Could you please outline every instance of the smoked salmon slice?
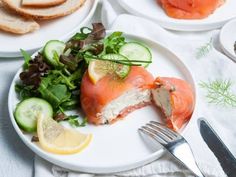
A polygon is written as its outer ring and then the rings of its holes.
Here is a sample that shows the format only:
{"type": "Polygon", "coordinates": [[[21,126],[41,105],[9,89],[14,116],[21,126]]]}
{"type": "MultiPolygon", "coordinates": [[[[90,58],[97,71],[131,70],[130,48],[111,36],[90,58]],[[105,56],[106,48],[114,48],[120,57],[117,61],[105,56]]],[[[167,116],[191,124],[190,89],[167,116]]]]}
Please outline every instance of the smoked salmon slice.
{"type": "Polygon", "coordinates": [[[223,4],[224,4],[225,0],[158,0],[158,2],[160,2],[167,15],[173,18],[182,19],[202,19],[207,17],[214,12],[217,8],[223,4]]]}
{"type": "Polygon", "coordinates": [[[153,101],[162,111],[166,117],[166,122],[168,126],[169,127],[175,130],[178,130],[190,119],[194,109],[195,103],[195,99],[194,92],[191,86],[185,81],[181,79],[164,77],[158,77],[155,81],[155,88],[152,89],[152,93],[153,101]]]}
{"type": "Polygon", "coordinates": [[[124,79],[120,79],[116,78],[112,75],[106,75],[95,84],[91,81],[87,71],[83,77],[81,85],[81,105],[87,117],[89,122],[95,124],[103,124],[112,123],[120,118],[126,116],[129,112],[147,105],[151,103],[151,92],[150,88],[153,86],[154,78],[145,68],[137,66],[132,66],[129,75],[124,79]]]}

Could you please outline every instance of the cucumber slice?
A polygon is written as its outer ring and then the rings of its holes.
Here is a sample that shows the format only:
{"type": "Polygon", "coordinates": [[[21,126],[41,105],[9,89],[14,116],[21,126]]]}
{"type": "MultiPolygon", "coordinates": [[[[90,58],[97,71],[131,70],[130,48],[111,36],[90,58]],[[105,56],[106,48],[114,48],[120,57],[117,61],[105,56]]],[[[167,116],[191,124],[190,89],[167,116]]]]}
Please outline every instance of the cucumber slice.
{"type": "MultiPolygon", "coordinates": [[[[130,60],[135,60],[146,61],[151,62],[152,60],[152,55],[149,49],[145,46],[144,45],[137,42],[129,42],[125,44],[119,49],[119,53],[124,56],[128,58],[130,60]]],[[[131,62],[135,64],[140,64],[144,67],[146,67],[150,64],[149,63],[137,62],[131,62]]]]}
{"type": "Polygon", "coordinates": [[[51,105],[46,101],[42,99],[38,98],[30,98],[24,100],[17,105],[14,115],[17,123],[21,129],[27,132],[35,132],[37,128],[37,116],[39,112],[40,112],[46,116],[48,117],[52,117],[53,115],[53,110],[51,105]]]}
{"type": "Polygon", "coordinates": [[[48,41],[45,46],[43,50],[44,55],[47,63],[55,67],[59,67],[60,66],[64,64],[60,63],[59,58],[62,53],[63,55],[64,50],[66,46],[67,45],[63,42],[58,40],[50,40],[52,41],[48,41]]]}
{"type": "MultiPolygon", "coordinates": [[[[131,67],[129,65],[125,65],[117,63],[114,63],[114,64],[112,68],[115,73],[118,77],[123,79],[129,74],[131,67]]],[[[128,64],[130,63],[128,59],[125,57],[119,54],[105,54],[107,55],[103,55],[102,58],[105,59],[109,60],[118,61],[122,62],[122,61],[128,64]]]]}

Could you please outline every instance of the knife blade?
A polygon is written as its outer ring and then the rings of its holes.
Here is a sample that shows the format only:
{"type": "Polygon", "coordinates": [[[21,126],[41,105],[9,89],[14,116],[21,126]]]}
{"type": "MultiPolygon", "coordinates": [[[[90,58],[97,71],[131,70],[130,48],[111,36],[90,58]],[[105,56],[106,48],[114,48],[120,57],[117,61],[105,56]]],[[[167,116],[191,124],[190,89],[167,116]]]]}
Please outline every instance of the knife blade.
{"type": "Polygon", "coordinates": [[[214,154],[218,160],[222,168],[228,177],[235,177],[236,175],[236,160],[232,153],[229,150],[217,134],[205,119],[201,118],[199,120],[199,127],[201,135],[203,139],[208,146],[209,148],[214,154]]]}

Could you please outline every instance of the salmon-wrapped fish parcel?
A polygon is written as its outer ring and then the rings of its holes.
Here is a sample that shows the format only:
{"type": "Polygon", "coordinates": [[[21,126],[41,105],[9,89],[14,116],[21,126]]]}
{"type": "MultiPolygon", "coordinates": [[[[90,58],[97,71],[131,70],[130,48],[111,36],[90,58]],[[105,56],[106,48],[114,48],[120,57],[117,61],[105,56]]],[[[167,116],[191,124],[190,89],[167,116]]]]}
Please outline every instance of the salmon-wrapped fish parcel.
{"type": "Polygon", "coordinates": [[[112,75],[107,75],[101,79],[95,84],[90,80],[88,72],[83,76],[81,87],[81,101],[82,107],[87,117],[89,122],[95,124],[104,124],[111,123],[115,121],[120,118],[122,118],[132,111],[139,108],[143,107],[151,103],[151,89],[150,89],[153,85],[154,79],[152,75],[143,67],[136,66],[132,66],[130,72],[126,78],[122,79],[116,78],[112,75]]]}
{"type": "Polygon", "coordinates": [[[190,119],[194,109],[195,103],[195,98],[194,91],[190,84],[183,80],[175,78],[162,77],[158,77],[155,81],[154,85],[155,85],[153,89],[152,90],[153,101],[162,111],[166,117],[166,121],[168,126],[174,130],[178,130],[190,119]]]}

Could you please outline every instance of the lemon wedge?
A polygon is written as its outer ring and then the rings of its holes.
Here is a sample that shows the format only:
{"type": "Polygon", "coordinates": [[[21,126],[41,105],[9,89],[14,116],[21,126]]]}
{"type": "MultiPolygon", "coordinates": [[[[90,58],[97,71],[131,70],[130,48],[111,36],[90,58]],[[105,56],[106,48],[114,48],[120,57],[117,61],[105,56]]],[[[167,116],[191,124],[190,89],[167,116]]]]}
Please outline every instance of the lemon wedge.
{"type": "Polygon", "coordinates": [[[93,135],[89,134],[83,134],[79,132],[76,130],[65,128],[60,124],[55,121],[51,118],[48,118],[41,115],[40,114],[37,120],[37,133],[39,138],[39,142],[42,148],[47,151],[50,152],[57,154],[71,154],[80,152],[82,150],[88,146],[91,141],[93,135]]]}

